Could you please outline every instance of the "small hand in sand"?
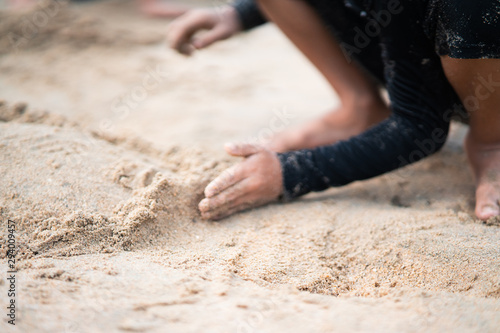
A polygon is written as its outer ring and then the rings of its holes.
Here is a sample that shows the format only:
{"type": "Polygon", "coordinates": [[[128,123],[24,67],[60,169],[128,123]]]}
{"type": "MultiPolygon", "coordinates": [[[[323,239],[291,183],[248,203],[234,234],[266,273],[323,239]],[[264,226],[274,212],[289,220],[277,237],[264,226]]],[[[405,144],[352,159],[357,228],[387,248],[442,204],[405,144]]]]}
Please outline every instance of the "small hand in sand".
{"type": "Polygon", "coordinates": [[[199,208],[204,219],[217,220],[246,209],[256,207],[277,200],[283,190],[283,182],[280,162],[276,154],[260,146],[248,144],[228,144],[224,147],[228,153],[234,156],[246,157],[244,161],[226,170],[206,187],[205,192],[206,198],[200,202],[199,208]]]}
{"type": "Polygon", "coordinates": [[[170,47],[185,55],[190,55],[195,50],[204,48],[216,42],[230,37],[242,29],[238,14],[232,6],[227,6],[220,9],[196,9],[188,12],[174,21],[168,28],[167,37],[170,47]],[[209,30],[200,36],[195,36],[200,30],[209,30]]]}

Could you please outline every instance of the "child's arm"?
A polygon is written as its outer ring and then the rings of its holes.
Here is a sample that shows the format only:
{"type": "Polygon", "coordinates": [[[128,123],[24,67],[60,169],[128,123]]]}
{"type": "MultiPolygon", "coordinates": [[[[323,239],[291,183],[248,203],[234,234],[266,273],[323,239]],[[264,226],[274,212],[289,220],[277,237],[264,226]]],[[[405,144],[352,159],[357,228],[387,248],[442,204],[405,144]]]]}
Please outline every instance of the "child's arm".
{"type": "Polygon", "coordinates": [[[397,102],[393,109],[393,114],[390,118],[364,133],[347,141],[314,149],[291,152],[277,155],[266,149],[249,145],[240,145],[226,146],[226,150],[232,155],[246,158],[243,162],[227,170],[207,186],[205,192],[206,198],[200,202],[199,207],[203,218],[216,220],[247,208],[256,207],[276,200],[280,193],[286,201],[313,191],[320,191],[332,186],[339,186],[380,175],[421,159],[436,152],[444,145],[449,129],[449,114],[434,108],[419,107],[416,102],[400,106],[397,102]]]}
{"type": "Polygon", "coordinates": [[[370,130],[352,139],[329,146],[275,155],[277,154],[263,148],[246,144],[225,146],[230,155],[245,157],[244,161],[227,170],[209,184],[205,190],[205,199],[200,202],[199,207],[203,218],[216,220],[245,209],[259,206],[276,200],[281,195],[286,201],[313,191],[320,191],[332,186],[340,186],[355,181],[377,176],[421,159],[439,150],[445,142],[449,126],[449,121],[441,117],[443,113],[432,110],[423,110],[429,118],[424,121],[417,115],[418,111],[412,115],[404,111],[396,111],[391,117],[370,130]]]}
{"type": "Polygon", "coordinates": [[[356,181],[371,178],[391,171],[419,160],[439,150],[445,142],[450,124],[447,120],[437,117],[431,117],[425,122],[416,117],[395,110],[394,114],[389,118],[370,130],[352,139],[329,146],[320,147],[315,149],[279,154],[283,175],[283,195],[285,199],[292,199],[313,191],[320,191],[333,186],[341,186],[356,181]]]}
{"type": "MultiPolygon", "coordinates": [[[[225,172],[208,185],[205,191],[206,198],[200,202],[199,208],[204,219],[218,219],[246,208],[259,206],[277,199],[280,194],[286,199],[291,199],[313,191],[320,191],[333,186],[339,186],[380,175],[421,159],[439,150],[444,144],[448,133],[450,119],[455,107],[461,106],[457,96],[443,78],[426,83],[422,73],[435,73],[434,65],[429,68],[412,66],[404,59],[393,66],[388,89],[392,104],[392,116],[366,132],[347,141],[342,141],[333,145],[276,155],[265,149],[245,146],[225,147],[231,155],[246,157],[244,161],[225,172]],[[421,68],[414,72],[413,68],[421,68]]],[[[439,76],[445,76],[442,72],[437,72],[439,76]]]]}

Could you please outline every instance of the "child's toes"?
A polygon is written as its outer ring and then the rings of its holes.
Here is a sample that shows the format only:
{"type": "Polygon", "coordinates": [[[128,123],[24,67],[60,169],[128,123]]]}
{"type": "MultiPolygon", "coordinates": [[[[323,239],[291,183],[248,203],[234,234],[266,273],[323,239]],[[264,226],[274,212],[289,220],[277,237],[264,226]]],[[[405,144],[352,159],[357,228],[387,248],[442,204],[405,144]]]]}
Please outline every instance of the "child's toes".
{"type": "Polygon", "coordinates": [[[497,206],[489,205],[484,205],[486,206],[481,206],[476,209],[476,214],[479,219],[483,220],[487,220],[493,217],[500,215],[500,209],[498,208],[498,204],[497,206]]]}
{"type": "Polygon", "coordinates": [[[476,215],[479,219],[484,220],[500,215],[500,188],[496,188],[493,184],[481,184],[478,188],[476,194],[476,215]]]}

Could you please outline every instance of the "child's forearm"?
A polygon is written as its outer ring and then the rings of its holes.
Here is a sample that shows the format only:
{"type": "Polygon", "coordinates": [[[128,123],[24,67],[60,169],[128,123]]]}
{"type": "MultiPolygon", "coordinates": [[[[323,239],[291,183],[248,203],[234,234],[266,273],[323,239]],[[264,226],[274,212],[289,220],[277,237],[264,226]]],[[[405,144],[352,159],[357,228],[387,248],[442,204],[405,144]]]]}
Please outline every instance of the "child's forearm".
{"type": "Polygon", "coordinates": [[[279,156],[282,167],[285,199],[292,199],[313,191],[322,191],[329,187],[340,186],[356,181],[371,178],[383,174],[419,160],[439,150],[443,145],[448,134],[449,122],[436,118],[432,121],[422,122],[417,119],[396,113],[388,119],[366,132],[347,141],[340,142],[336,144],[319,148],[281,154],[279,156]]]}
{"type": "Polygon", "coordinates": [[[233,5],[237,12],[239,16],[244,30],[248,30],[263,24],[267,22],[267,21],[260,11],[257,5],[254,0],[236,0],[233,5]]]}

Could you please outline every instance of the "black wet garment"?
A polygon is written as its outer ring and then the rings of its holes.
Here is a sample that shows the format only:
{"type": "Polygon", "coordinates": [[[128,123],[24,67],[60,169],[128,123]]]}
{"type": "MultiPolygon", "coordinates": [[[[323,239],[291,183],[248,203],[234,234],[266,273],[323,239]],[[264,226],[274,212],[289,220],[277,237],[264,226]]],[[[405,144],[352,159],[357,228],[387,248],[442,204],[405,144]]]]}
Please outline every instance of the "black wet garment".
{"type": "MultiPolygon", "coordinates": [[[[465,113],[464,107],[445,77],[439,55],[449,55],[453,57],[500,58],[499,42],[498,9],[488,22],[476,18],[467,20],[472,23],[463,27],[455,24],[454,20],[465,15],[449,8],[462,9],[468,6],[461,4],[469,0],[437,0],[433,1],[415,0],[304,0],[314,8],[335,36],[348,60],[354,61],[386,88],[390,97],[392,114],[389,118],[362,134],[348,140],[319,148],[279,154],[284,180],[285,198],[290,199],[314,191],[320,191],[332,186],[339,186],[380,175],[419,160],[439,150],[443,145],[447,137],[451,115],[456,112],[465,113]]],[[[490,8],[498,1],[474,1],[475,4],[490,8]]],[[[249,1],[246,9],[254,15],[259,9],[249,1]]],[[[474,13],[492,13],[493,11],[474,9],[474,13]]],[[[245,18],[245,11],[238,11],[245,18]]]]}
{"type": "Polygon", "coordinates": [[[251,0],[239,0],[233,5],[239,14],[240,20],[244,29],[247,30],[258,26],[266,22],[266,20],[259,10],[257,5],[256,5],[255,1],[251,0]]]}
{"type": "Polygon", "coordinates": [[[435,47],[437,52],[441,55],[448,55],[453,58],[469,59],[492,58],[498,58],[500,53],[500,0],[430,0],[424,24],[431,39],[435,41],[435,47]]]}

